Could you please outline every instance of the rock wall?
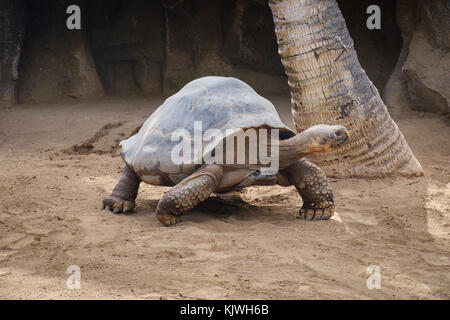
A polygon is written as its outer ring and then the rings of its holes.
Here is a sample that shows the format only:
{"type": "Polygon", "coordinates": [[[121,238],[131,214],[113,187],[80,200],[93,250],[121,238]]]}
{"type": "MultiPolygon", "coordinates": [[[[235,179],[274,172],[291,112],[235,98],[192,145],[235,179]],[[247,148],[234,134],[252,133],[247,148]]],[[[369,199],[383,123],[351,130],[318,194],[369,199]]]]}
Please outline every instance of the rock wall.
{"type": "Polygon", "coordinates": [[[278,54],[271,13],[265,1],[251,0],[127,0],[70,1],[66,0],[1,0],[0,17],[7,17],[7,22],[13,24],[2,31],[7,34],[8,46],[3,39],[0,52],[3,57],[0,88],[3,100],[8,100],[8,106],[16,102],[30,103],[89,98],[105,94],[114,95],[138,95],[171,94],[193,79],[208,75],[235,76],[247,82],[257,90],[267,92],[288,92],[287,82],[278,54]],[[82,30],[68,30],[65,25],[67,17],[66,8],[72,4],[81,6],[82,30]],[[29,21],[20,15],[30,15],[29,21]],[[21,61],[18,67],[19,56],[21,61]]]}
{"type": "Polygon", "coordinates": [[[400,31],[396,23],[396,10],[395,1],[389,0],[377,0],[379,1],[367,0],[352,1],[344,0],[338,0],[339,7],[345,19],[350,35],[354,41],[354,45],[361,65],[382,96],[383,96],[383,90],[395,67],[402,47],[402,39],[400,31]],[[369,30],[366,25],[366,21],[369,16],[366,12],[368,5],[376,4],[380,7],[381,13],[381,29],[377,29],[369,30]]]}
{"type": "MultiPolygon", "coordinates": [[[[138,95],[171,94],[193,79],[207,75],[233,76],[245,80],[259,92],[288,93],[287,81],[278,53],[271,12],[266,0],[70,0],[0,0],[0,105],[10,106],[16,102],[41,102],[88,98],[104,95],[138,95]],[[66,9],[69,4],[78,4],[82,10],[82,29],[73,31],[66,29],[66,9]]],[[[449,5],[450,0],[375,0],[338,0],[363,68],[383,96],[392,111],[412,107],[417,109],[442,113],[448,110],[448,87],[449,5]],[[368,30],[366,26],[366,7],[375,2],[382,9],[382,30],[368,30]]]]}
{"type": "Polygon", "coordinates": [[[24,40],[27,21],[27,11],[22,1],[8,0],[0,0],[0,106],[4,106],[9,107],[16,103],[16,84],[19,77],[18,68],[22,46],[24,40]]]}
{"type": "MultiPolygon", "coordinates": [[[[80,0],[75,1],[63,0],[48,1],[44,0],[31,0],[27,2],[30,18],[20,63],[18,87],[18,102],[46,102],[65,99],[92,98],[103,94],[103,90],[97,74],[87,38],[86,27],[79,30],[69,30],[66,26],[66,8],[72,4],[80,5],[82,12],[86,9],[86,1],[80,0]]],[[[86,20],[82,13],[82,25],[86,20]]]]}
{"type": "Polygon", "coordinates": [[[111,94],[159,94],[162,89],[161,81],[164,63],[165,22],[162,4],[157,1],[144,1],[97,0],[89,1],[87,10],[89,39],[96,67],[106,93],[111,94]]]}
{"type": "Polygon", "coordinates": [[[163,76],[163,89],[165,93],[173,93],[186,83],[201,76],[212,75],[232,76],[237,77],[248,83],[258,91],[271,92],[288,92],[287,81],[277,51],[277,46],[270,9],[264,1],[246,0],[227,1],[217,0],[165,0],[163,4],[165,11],[166,23],[165,66],[163,76]]]}

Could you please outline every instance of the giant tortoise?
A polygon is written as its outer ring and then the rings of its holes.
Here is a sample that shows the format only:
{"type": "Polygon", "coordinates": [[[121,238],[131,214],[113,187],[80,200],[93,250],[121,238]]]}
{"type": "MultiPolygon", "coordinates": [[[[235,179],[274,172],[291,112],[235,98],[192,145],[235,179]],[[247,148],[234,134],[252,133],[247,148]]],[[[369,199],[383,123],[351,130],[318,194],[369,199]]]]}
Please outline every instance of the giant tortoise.
{"type": "Polygon", "coordinates": [[[197,79],[187,84],[177,93],[168,98],[145,122],[137,134],[121,142],[121,155],[126,165],[122,176],[110,195],[103,200],[102,207],[116,213],[133,211],[138,190],[141,181],[152,185],[171,186],[159,201],[156,211],[156,217],[164,225],[174,225],[183,213],[189,211],[212,194],[239,189],[253,185],[268,185],[295,186],[303,201],[298,217],[307,220],[321,220],[330,218],[335,210],[332,190],[323,171],[317,166],[303,158],[313,152],[330,150],[345,143],[348,139],[348,133],[345,127],[337,125],[317,125],[297,134],[282,123],[273,104],[259,95],[247,84],[235,78],[210,76],[197,79]],[[266,161],[248,161],[251,157],[249,129],[255,131],[260,149],[266,147],[266,161]],[[174,133],[181,130],[191,137],[185,145],[195,147],[178,150],[179,158],[174,159],[174,148],[180,147],[180,139],[174,139],[174,133]],[[244,157],[244,161],[238,161],[236,145],[229,141],[238,141],[237,132],[244,132],[244,157]],[[275,170],[268,168],[267,158],[272,151],[278,158],[278,165],[275,170]],[[228,161],[213,161],[218,153],[228,154],[232,150],[236,152],[228,161]],[[197,150],[192,139],[196,134],[200,134],[200,149],[197,141],[197,150]],[[216,132],[216,139],[204,139],[207,132],[216,132]],[[262,140],[261,133],[270,133],[262,140]],[[220,142],[222,147],[218,148],[220,142]]]}

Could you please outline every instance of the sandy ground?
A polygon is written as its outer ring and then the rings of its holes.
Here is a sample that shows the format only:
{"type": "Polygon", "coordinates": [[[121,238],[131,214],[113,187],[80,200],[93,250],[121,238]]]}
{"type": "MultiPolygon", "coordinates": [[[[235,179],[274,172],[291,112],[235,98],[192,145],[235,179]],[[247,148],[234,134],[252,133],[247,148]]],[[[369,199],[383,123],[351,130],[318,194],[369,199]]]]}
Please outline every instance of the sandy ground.
{"type": "MultiPolygon", "coordinates": [[[[333,299],[450,298],[450,127],[446,118],[437,115],[409,113],[396,121],[425,170],[425,178],[394,177],[377,180],[354,179],[332,180],[338,212],[330,221],[307,222],[293,218],[301,206],[301,200],[294,188],[272,187],[254,187],[246,189],[241,195],[233,194],[221,198],[213,197],[194,211],[185,215],[181,223],[173,227],[163,227],[155,219],[155,207],[165,188],[143,185],[138,196],[136,213],[129,215],[116,215],[99,210],[101,201],[112,189],[120,175],[123,166],[116,144],[141,124],[163,99],[108,99],[86,103],[42,105],[20,105],[0,111],[0,298],[15,299],[119,298],[180,299],[333,299]],[[81,267],[81,290],[70,290],[66,287],[67,269],[71,264],[81,267]],[[377,265],[381,272],[381,289],[367,289],[367,267],[377,265]]],[[[276,105],[285,123],[291,125],[288,97],[269,97],[276,105]]]]}

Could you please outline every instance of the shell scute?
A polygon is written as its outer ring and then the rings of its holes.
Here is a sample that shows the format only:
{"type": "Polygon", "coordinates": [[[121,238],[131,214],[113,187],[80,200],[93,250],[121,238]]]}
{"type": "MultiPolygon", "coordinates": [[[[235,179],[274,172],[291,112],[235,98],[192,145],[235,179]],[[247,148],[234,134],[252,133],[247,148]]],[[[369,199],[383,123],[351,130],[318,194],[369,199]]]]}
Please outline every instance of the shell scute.
{"type": "MultiPolygon", "coordinates": [[[[210,76],[197,79],[187,84],[177,93],[166,99],[164,103],[148,118],[138,133],[128,139],[121,142],[122,149],[121,154],[124,161],[139,175],[153,176],[170,175],[170,179],[176,185],[178,179],[194,172],[202,164],[194,164],[193,160],[202,158],[202,154],[195,154],[195,149],[192,142],[191,147],[191,162],[173,163],[171,155],[174,147],[180,144],[181,140],[172,141],[172,134],[178,129],[184,129],[193,139],[195,121],[201,121],[202,135],[209,129],[219,129],[224,135],[227,129],[235,130],[263,126],[282,129],[289,136],[296,134],[282,123],[272,103],[258,94],[248,85],[242,81],[234,78],[210,76]]],[[[210,141],[203,141],[203,151],[211,149],[210,141]]]]}

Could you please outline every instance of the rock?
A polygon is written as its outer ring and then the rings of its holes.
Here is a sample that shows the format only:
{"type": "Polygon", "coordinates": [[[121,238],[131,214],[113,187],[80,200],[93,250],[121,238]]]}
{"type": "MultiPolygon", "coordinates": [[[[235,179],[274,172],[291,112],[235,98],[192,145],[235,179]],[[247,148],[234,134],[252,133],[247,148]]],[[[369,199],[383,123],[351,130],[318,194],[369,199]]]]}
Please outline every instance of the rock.
{"type": "Polygon", "coordinates": [[[0,0],[0,107],[8,107],[16,103],[16,86],[18,78],[18,68],[22,46],[25,36],[25,29],[27,22],[27,15],[23,1],[17,0],[0,0]]]}
{"type": "Polygon", "coordinates": [[[408,55],[408,47],[413,33],[415,29],[415,13],[417,6],[417,0],[398,0],[396,3],[396,17],[395,17],[397,25],[401,31],[401,35],[403,39],[403,44],[393,72],[383,90],[383,99],[391,114],[399,117],[404,110],[409,110],[411,105],[409,96],[407,80],[404,75],[402,69],[408,55]]]}
{"type": "Polygon", "coordinates": [[[110,94],[126,95],[131,94],[142,94],[146,95],[159,94],[162,89],[162,76],[164,59],[165,25],[163,8],[159,2],[153,1],[128,1],[126,6],[123,1],[112,1],[98,0],[88,2],[89,30],[93,55],[96,66],[106,92],[110,94]]]}
{"type": "Polygon", "coordinates": [[[103,89],[92,58],[86,32],[87,26],[85,14],[85,1],[57,0],[53,1],[38,0],[28,2],[30,13],[30,20],[23,50],[19,72],[20,76],[18,84],[18,98],[20,102],[46,102],[95,97],[103,94],[103,89]],[[67,7],[73,4],[80,5],[82,19],[81,30],[69,30],[66,26],[66,20],[69,15],[66,12],[67,7]]]}
{"type": "Polygon", "coordinates": [[[397,24],[401,29],[403,41],[403,47],[394,72],[391,77],[385,90],[385,99],[391,111],[399,112],[411,108],[416,110],[446,114],[450,112],[449,107],[450,93],[449,89],[450,77],[450,62],[449,58],[450,36],[448,31],[450,27],[450,0],[435,0],[431,1],[417,0],[397,0],[397,24]]]}
{"type": "Polygon", "coordinates": [[[432,47],[421,32],[416,32],[413,37],[409,47],[409,53],[406,61],[403,67],[403,72],[406,77],[408,90],[413,109],[437,113],[450,113],[450,89],[449,85],[450,81],[450,52],[446,52],[432,47]]]}
{"type": "Polygon", "coordinates": [[[435,0],[431,1],[423,1],[422,7],[419,11],[420,17],[420,23],[425,34],[434,47],[436,47],[448,51],[450,50],[450,0],[435,0]]]}
{"type": "Polygon", "coordinates": [[[232,20],[225,41],[223,50],[224,58],[232,64],[249,67],[253,70],[273,75],[283,75],[284,71],[278,52],[278,48],[274,31],[274,26],[272,16],[270,9],[264,1],[253,1],[237,0],[231,16],[232,20]]]}
{"type": "Polygon", "coordinates": [[[404,62],[405,62],[408,54],[407,48],[403,48],[400,53],[396,66],[387,83],[384,89],[383,94],[383,99],[390,113],[395,116],[400,116],[403,111],[410,109],[410,105],[411,105],[407,86],[408,82],[404,75],[402,70],[404,62]]]}
{"type": "Polygon", "coordinates": [[[195,72],[194,56],[195,46],[195,35],[193,31],[192,18],[195,12],[195,8],[192,1],[178,0],[164,0],[163,4],[165,11],[165,29],[166,33],[165,54],[166,52],[165,60],[166,66],[164,72],[163,88],[165,93],[169,94],[173,93],[195,78],[195,72]]]}
{"type": "Polygon", "coordinates": [[[345,22],[351,37],[354,42],[354,46],[357,53],[359,62],[371,81],[377,88],[380,93],[382,93],[396,65],[397,60],[401,50],[401,45],[402,41],[400,31],[395,22],[395,1],[389,0],[376,0],[378,1],[366,0],[351,1],[345,0],[337,0],[339,7],[345,19],[345,22]],[[369,16],[366,12],[367,8],[373,4],[379,5],[381,12],[381,29],[376,29],[372,30],[368,29],[366,23],[369,16]]]}
{"type": "Polygon", "coordinates": [[[212,0],[208,1],[196,1],[195,14],[192,18],[192,30],[195,40],[194,44],[193,59],[198,77],[210,75],[214,74],[219,75],[232,75],[234,66],[224,59],[223,53],[223,47],[224,39],[229,30],[229,24],[227,20],[231,15],[233,5],[223,1],[212,0]]]}
{"type": "Polygon", "coordinates": [[[246,82],[256,90],[271,92],[288,92],[287,83],[278,53],[272,18],[269,7],[264,1],[246,0],[232,1],[210,0],[163,0],[166,24],[165,65],[163,76],[163,83],[164,93],[170,94],[178,90],[187,83],[196,78],[209,75],[234,76],[246,82]]]}
{"type": "MultiPolygon", "coordinates": [[[[244,80],[258,91],[278,93],[288,92],[287,81],[278,54],[271,13],[266,0],[164,0],[156,1],[134,0],[125,1],[119,0],[52,0],[0,0],[0,105],[11,106],[18,99],[22,102],[41,102],[96,97],[105,93],[115,95],[136,95],[171,94],[193,79],[208,75],[234,76],[244,80]],[[79,4],[82,10],[82,31],[69,31],[65,26],[68,4],[79,4]]],[[[350,1],[337,0],[345,18],[362,66],[381,93],[384,86],[383,96],[391,110],[408,108],[412,105],[417,109],[436,112],[448,112],[448,94],[445,87],[446,54],[450,47],[450,0],[396,0],[396,10],[392,0],[378,0],[382,13],[382,30],[368,30],[365,25],[367,16],[365,11],[371,0],[350,1]],[[401,41],[398,26],[403,38],[403,47],[400,54],[401,41]],[[429,52],[419,50],[418,45],[423,45],[429,52]],[[415,48],[409,47],[413,37],[415,48]],[[394,69],[393,73],[386,87],[387,80],[394,69]],[[438,60],[440,65],[431,63],[438,60]],[[423,36],[416,36],[419,31],[423,36]]]]}

